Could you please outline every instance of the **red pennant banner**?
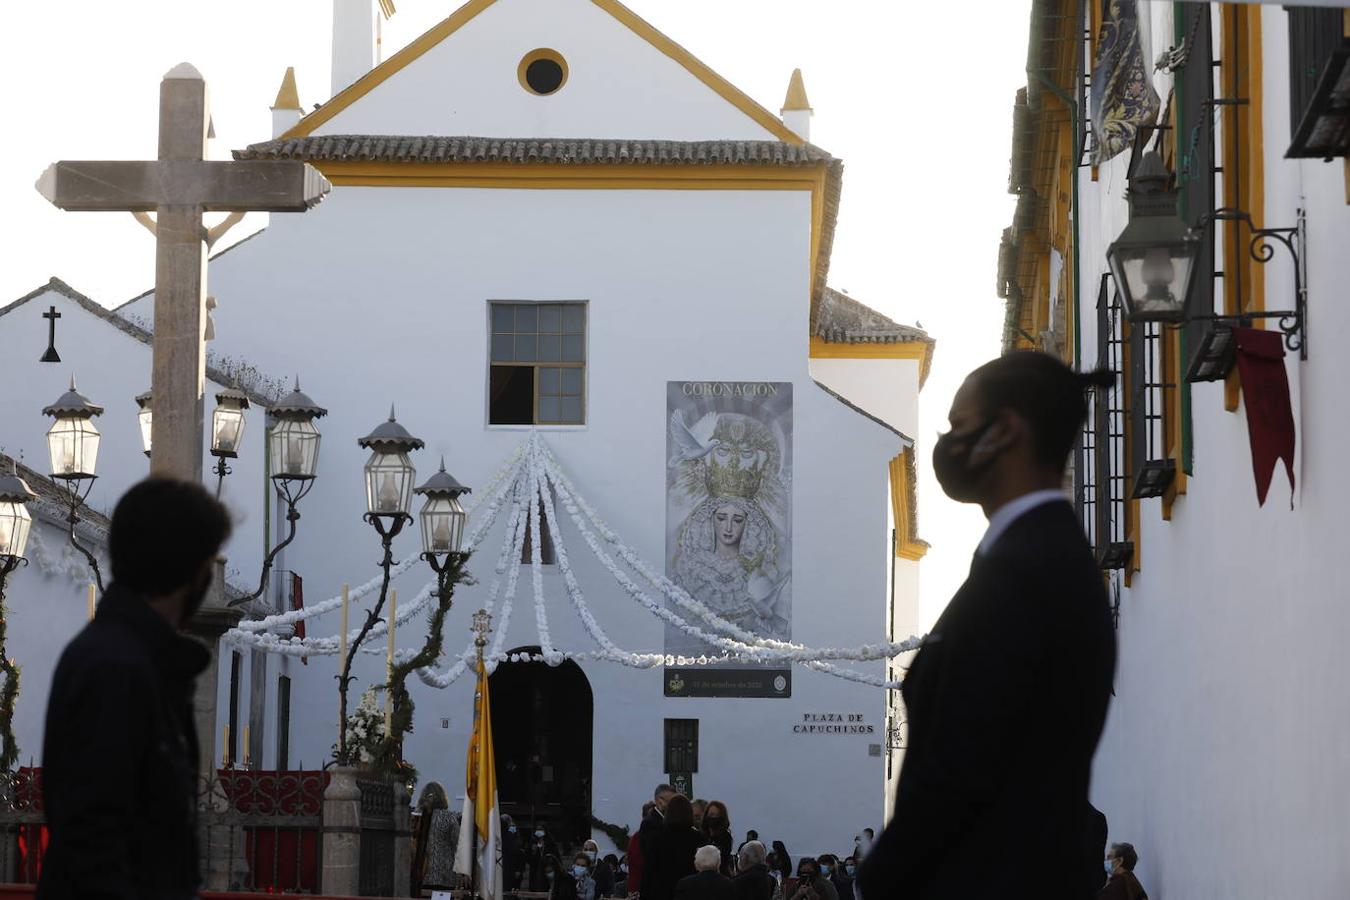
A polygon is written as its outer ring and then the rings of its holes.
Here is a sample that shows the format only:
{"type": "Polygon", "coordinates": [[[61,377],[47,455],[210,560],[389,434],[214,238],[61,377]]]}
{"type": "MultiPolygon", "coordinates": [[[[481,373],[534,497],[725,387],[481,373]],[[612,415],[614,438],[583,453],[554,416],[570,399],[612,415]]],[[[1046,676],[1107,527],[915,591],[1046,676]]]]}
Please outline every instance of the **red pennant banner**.
{"type": "Polygon", "coordinates": [[[1294,483],[1294,459],[1296,435],[1284,358],[1285,354],[1283,336],[1280,332],[1246,328],[1234,328],[1237,347],[1237,360],[1246,413],[1257,494],[1260,505],[1264,505],[1277,461],[1283,460],[1290,484],[1292,509],[1294,483]]]}
{"type": "MultiPolygon", "coordinates": [[[[292,573],[292,582],[291,609],[294,611],[303,609],[303,579],[298,573],[292,573]]],[[[306,636],[305,621],[301,619],[295,623],[295,636],[303,640],[306,636]]],[[[301,656],[301,663],[307,666],[308,661],[307,656],[301,656]]]]}

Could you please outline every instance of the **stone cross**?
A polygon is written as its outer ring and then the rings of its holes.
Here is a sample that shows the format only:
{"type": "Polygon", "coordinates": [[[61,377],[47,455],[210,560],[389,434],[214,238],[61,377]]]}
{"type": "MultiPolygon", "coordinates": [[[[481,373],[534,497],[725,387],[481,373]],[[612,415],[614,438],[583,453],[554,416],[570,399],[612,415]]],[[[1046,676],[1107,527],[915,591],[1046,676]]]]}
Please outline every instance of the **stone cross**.
{"type": "Polygon", "coordinates": [[[208,234],[202,223],[203,211],[303,212],[317,204],[332,186],[318,171],[301,161],[205,161],[206,144],[211,128],[205,80],[195,68],[184,62],[168,72],[161,83],[158,158],[153,161],[61,161],[49,166],[36,184],[40,193],[61,210],[156,212],[156,265],[152,385],[153,411],[151,473],[201,481],[203,453],[206,313],[204,307],[208,234]]]}
{"type": "Polygon", "coordinates": [[[51,305],[48,312],[42,314],[42,317],[49,320],[49,345],[40,360],[42,362],[61,362],[60,358],[54,344],[55,334],[56,320],[62,317],[62,314],[57,311],[56,306],[51,305]]]}

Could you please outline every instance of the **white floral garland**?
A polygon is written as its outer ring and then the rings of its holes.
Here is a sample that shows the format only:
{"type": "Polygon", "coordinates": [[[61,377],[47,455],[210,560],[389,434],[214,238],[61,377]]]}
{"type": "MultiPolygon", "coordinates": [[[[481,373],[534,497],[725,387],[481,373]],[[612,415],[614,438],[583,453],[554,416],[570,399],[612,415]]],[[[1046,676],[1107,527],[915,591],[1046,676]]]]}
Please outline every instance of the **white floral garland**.
{"type": "MultiPolygon", "coordinates": [[[[531,432],[493,479],[484,516],[478,518],[465,544],[475,548],[494,524],[508,495],[513,500],[509,522],[485,608],[491,614],[500,593],[502,604],[491,649],[483,655],[491,672],[502,661],[546,663],[554,667],[566,660],[606,660],[637,668],[651,668],[663,665],[700,666],[736,661],[759,663],[799,663],[825,674],[879,687],[896,688],[900,682],[836,666],[831,660],[883,660],[920,647],[923,638],[851,648],[812,648],[799,643],[767,639],[726,620],[657,571],[626,545],[578,492],[536,430],[531,432]],[[555,492],[589,548],[621,587],[652,614],[685,633],[723,651],[720,655],[691,657],[623,650],[610,639],[589,609],[562,540],[553,499],[555,492]],[[571,604],[599,650],[584,652],[561,651],[553,645],[543,588],[541,519],[545,522],[571,604]],[[519,576],[519,561],[527,533],[531,535],[530,566],[540,653],[503,653],[519,576]],[[678,608],[692,614],[706,628],[689,621],[665,603],[653,599],[625,573],[599,542],[609,542],[626,565],[678,608]]],[[[330,611],[342,603],[340,596],[303,610],[246,623],[226,634],[227,642],[290,655],[335,655],[339,638],[283,638],[265,631],[330,611]]],[[[478,652],[472,639],[444,673],[429,666],[418,670],[419,679],[431,686],[443,689],[467,672],[478,652]]],[[[435,588],[430,583],[398,615],[399,623],[426,608],[435,588]]],[[[352,599],[360,599],[380,586],[382,575],[350,592],[352,599]]],[[[371,629],[372,638],[387,632],[387,625],[382,621],[371,629]]],[[[410,659],[417,651],[397,650],[398,660],[410,659]]],[[[396,572],[407,571],[412,559],[397,566],[396,572]]]]}

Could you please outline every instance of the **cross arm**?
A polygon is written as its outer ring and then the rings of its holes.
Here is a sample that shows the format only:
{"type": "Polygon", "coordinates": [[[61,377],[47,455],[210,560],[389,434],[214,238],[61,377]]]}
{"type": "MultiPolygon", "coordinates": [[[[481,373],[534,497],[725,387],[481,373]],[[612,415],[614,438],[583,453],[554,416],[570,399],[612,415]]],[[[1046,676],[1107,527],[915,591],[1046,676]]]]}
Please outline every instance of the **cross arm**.
{"type": "Polygon", "coordinates": [[[158,161],[60,161],[50,166],[37,181],[36,188],[52,204],[67,211],[152,211],[161,206],[196,206],[203,210],[235,212],[263,211],[272,212],[303,211],[315,206],[332,186],[325,177],[313,167],[299,160],[227,161],[162,160],[158,161]]]}

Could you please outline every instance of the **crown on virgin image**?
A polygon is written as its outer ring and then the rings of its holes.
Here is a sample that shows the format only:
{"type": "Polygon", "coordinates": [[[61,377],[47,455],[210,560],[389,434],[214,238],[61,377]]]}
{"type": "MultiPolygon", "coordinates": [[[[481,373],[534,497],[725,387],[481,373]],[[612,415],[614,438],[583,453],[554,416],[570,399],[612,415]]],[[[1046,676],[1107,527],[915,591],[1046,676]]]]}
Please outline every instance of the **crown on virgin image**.
{"type": "Polygon", "coordinates": [[[758,493],[763,477],[763,468],[756,466],[742,469],[738,458],[734,457],[729,465],[719,465],[714,458],[710,457],[706,477],[706,485],[711,496],[727,496],[751,499],[758,493]]]}

